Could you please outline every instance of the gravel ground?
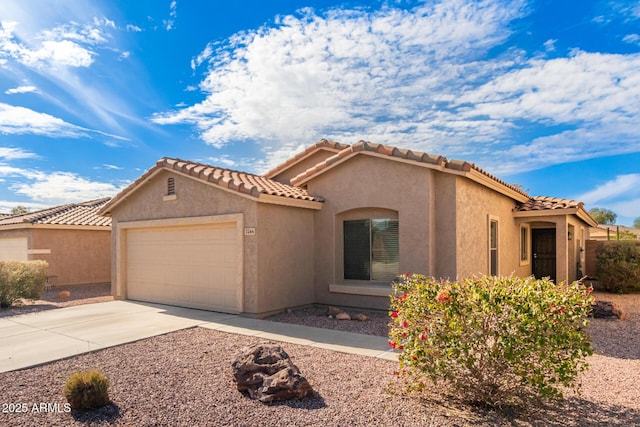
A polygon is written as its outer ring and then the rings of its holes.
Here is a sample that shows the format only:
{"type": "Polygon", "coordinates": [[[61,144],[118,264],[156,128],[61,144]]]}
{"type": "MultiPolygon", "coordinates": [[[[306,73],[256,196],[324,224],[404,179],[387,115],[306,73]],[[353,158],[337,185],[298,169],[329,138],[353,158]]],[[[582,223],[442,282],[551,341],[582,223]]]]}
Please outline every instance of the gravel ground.
{"type": "MultiPolygon", "coordinates": [[[[530,426],[625,426],[640,425],[640,295],[621,295],[596,294],[596,298],[620,303],[627,312],[626,321],[594,319],[589,328],[596,354],[588,359],[592,367],[582,377],[583,388],[580,396],[570,394],[564,403],[509,417],[496,412],[468,407],[447,399],[436,389],[429,390],[429,398],[405,397],[385,392],[398,364],[393,362],[291,344],[282,345],[318,393],[315,397],[273,405],[265,405],[247,398],[235,389],[230,368],[234,355],[246,346],[270,341],[199,328],[185,330],[91,353],[25,370],[0,374],[0,426],[60,426],[83,425],[160,426],[255,426],[476,426],[530,426]],[[86,413],[37,412],[32,405],[51,404],[49,409],[55,409],[55,403],[63,411],[64,399],[60,388],[72,372],[93,368],[101,369],[111,381],[110,394],[112,404],[100,410],[86,413]],[[25,404],[27,413],[15,413],[16,404],[25,404]]],[[[342,321],[341,326],[357,322],[342,321]]]]}
{"type": "Polygon", "coordinates": [[[266,318],[265,320],[331,329],[370,335],[384,336],[388,336],[388,329],[389,317],[387,311],[373,310],[367,310],[339,307],[345,312],[351,315],[362,313],[368,317],[368,320],[363,322],[352,320],[340,320],[327,317],[327,307],[319,306],[313,306],[305,308],[294,310],[266,318]]]}
{"type": "Polygon", "coordinates": [[[111,285],[108,283],[104,284],[85,285],[65,286],[57,286],[43,292],[40,300],[23,300],[8,309],[0,309],[0,317],[12,316],[22,314],[65,307],[98,302],[112,301],[111,290],[111,285]],[[70,292],[70,298],[62,299],[57,295],[62,291],[66,291],[70,292]]]}

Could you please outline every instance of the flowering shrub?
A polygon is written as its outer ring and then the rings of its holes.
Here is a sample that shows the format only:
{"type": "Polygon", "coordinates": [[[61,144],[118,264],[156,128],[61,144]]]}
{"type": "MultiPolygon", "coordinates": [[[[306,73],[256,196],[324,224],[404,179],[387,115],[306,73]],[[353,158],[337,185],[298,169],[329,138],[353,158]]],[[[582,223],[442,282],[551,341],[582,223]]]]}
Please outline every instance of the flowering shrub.
{"type": "Polygon", "coordinates": [[[410,390],[421,390],[427,381],[437,385],[448,385],[453,393],[465,400],[494,406],[509,405],[525,405],[535,400],[553,400],[562,397],[561,386],[577,388],[576,379],[579,373],[587,368],[585,357],[592,354],[589,339],[584,330],[593,301],[591,290],[576,282],[570,285],[556,284],[546,279],[483,276],[469,278],[461,282],[440,281],[420,275],[406,275],[396,287],[396,294],[392,297],[390,307],[390,347],[401,350],[399,375],[408,381],[410,390]]]}

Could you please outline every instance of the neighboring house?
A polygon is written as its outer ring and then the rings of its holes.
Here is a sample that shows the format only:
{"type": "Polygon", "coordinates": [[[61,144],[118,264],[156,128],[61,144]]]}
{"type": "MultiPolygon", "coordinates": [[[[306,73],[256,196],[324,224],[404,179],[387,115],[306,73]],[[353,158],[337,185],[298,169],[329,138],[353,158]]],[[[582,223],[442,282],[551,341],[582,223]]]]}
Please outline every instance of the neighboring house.
{"type": "Polygon", "coordinates": [[[46,260],[49,265],[48,272],[50,284],[57,285],[68,285],[106,283],[110,282],[111,252],[111,219],[97,215],[98,210],[108,202],[110,197],[81,203],[73,203],[28,213],[0,218],[0,260],[46,260]]]}
{"type": "Polygon", "coordinates": [[[598,224],[597,227],[593,227],[589,229],[589,240],[618,240],[618,233],[621,233],[621,238],[627,239],[640,239],[640,229],[617,225],[602,224],[598,224]]]}
{"type": "Polygon", "coordinates": [[[113,217],[113,259],[112,288],[116,297],[262,316],[287,308],[315,303],[387,309],[392,280],[405,271],[452,279],[472,274],[549,276],[558,281],[576,280],[584,266],[583,249],[586,229],[596,223],[578,202],[542,197],[532,197],[467,162],[365,142],[349,145],[323,140],[262,176],[178,159],[164,158],[103,207],[99,213],[113,217]]]}

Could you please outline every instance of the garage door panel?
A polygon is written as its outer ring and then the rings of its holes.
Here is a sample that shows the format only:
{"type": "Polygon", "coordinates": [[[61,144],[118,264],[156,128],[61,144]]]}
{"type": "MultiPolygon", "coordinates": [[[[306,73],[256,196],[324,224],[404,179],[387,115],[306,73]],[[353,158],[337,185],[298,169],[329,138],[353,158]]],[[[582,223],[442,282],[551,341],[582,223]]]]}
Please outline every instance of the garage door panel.
{"type": "Polygon", "coordinates": [[[240,243],[235,223],[223,223],[199,226],[145,229],[130,229],[127,233],[127,292],[129,298],[191,307],[234,312],[241,312],[241,283],[238,276],[240,259],[238,255],[240,243]]]}

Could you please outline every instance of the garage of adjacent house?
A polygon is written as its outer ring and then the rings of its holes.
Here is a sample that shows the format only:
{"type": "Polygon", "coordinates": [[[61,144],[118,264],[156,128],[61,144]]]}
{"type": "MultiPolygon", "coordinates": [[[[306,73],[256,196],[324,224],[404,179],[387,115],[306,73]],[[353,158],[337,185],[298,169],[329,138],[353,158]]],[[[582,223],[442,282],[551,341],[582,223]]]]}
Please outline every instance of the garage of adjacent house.
{"type": "Polygon", "coordinates": [[[0,260],[7,260],[24,261],[28,260],[28,246],[26,237],[14,237],[10,238],[0,238],[0,260]]]}
{"type": "Polygon", "coordinates": [[[126,232],[126,266],[127,295],[129,299],[171,304],[180,306],[228,312],[242,312],[241,243],[235,222],[223,222],[218,223],[184,226],[129,228],[126,232]]]}

